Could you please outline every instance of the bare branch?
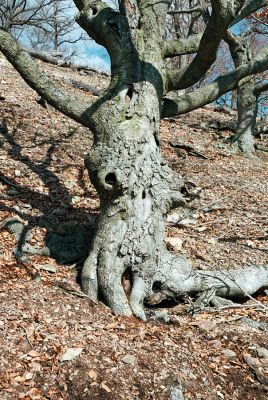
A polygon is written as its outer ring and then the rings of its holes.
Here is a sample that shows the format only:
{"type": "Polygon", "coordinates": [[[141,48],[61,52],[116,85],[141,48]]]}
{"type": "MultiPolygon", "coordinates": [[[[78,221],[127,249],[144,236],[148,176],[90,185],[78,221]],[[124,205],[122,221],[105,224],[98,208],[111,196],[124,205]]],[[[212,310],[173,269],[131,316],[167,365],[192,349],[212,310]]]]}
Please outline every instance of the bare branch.
{"type": "Polygon", "coordinates": [[[12,65],[15,67],[22,77],[29,85],[33,89],[51,105],[64,114],[82,124],[86,126],[90,127],[90,116],[92,103],[83,101],[78,97],[72,95],[58,88],[48,77],[45,73],[40,70],[38,66],[27,52],[21,47],[20,47],[16,41],[7,31],[0,29],[0,49],[12,65]]]}
{"type": "Polygon", "coordinates": [[[268,81],[261,83],[257,85],[256,86],[254,92],[255,96],[258,97],[259,97],[261,93],[268,90],[268,81]]]}
{"type": "Polygon", "coordinates": [[[266,23],[259,18],[252,14],[251,13],[251,17],[259,23],[267,27],[268,27],[268,23],[266,23]]]}
{"type": "Polygon", "coordinates": [[[162,111],[162,117],[170,117],[186,113],[200,107],[212,102],[222,95],[236,88],[240,80],[249,75],[260,73],[268,69],[268,46],[265,46],[259,54],[249,63],[240,67],[229,73],[218,78],[211,83],[183,96],[179,96],[174,99],[165,98],[162,111]]]}
{"type": "Polygon", "coordinates": [[[195,34],[197,35],[192,35],[185,39],[181,39],[169,41],[165,42],[164,45],[163,55],[165,58],[178,56],[180,55],[187,54],[191,54],[197,52],[199,48],[201,37],[202,39],[202,34],[195,34]]]}
{"type": "Polygon", "coordinates": [[[208,70],[213,63],[214,63],[219,45],[232,20],[234,19],[236,10],[234,9],[232,4],[224,0],[212,0],[212,12],[201,40],[197,54],[189,66],[179,69],[175,69],[167,71],[167,85],[166,89],[167,91],[184,89],[191,86],[200,80],[208,70]]]}
{"type": "Polygon", "coordinates": [[[231,27],[233,26],[242,20],[246,17],[262,8],[266,6],[268,6],[268,0],[249,0],[245,2],[240,11],[236,17],[231,23],[230,25],[231,27]]]}
{"type": "Polygon", "coordinates": [[[188,14],[192,13],[199,12],[201,13],[203,10],[201,6],[197,6],[189,9],[181,10],[172,10],[168,12],[169,15],[182,14],[188,14]]]}

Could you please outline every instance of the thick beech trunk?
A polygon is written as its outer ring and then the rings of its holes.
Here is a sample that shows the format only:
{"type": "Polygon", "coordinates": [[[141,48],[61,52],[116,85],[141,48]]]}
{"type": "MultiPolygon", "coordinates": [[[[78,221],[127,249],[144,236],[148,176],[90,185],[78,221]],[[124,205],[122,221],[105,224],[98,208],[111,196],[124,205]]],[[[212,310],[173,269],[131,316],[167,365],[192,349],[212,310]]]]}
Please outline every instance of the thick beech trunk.
{"type": "Polygon", "coordinates": [[[119,94],[115,105],[110,100],[101,107],[96,118],[96,127],[99,131],[99,139],[95,141],[92,151],[85,161],[92,181],[100,196],[101,212],[95,239],[82,273],[82,286],[84,291],[95,299],[100,293],[109,306],[119,313],[128,315],[135,314],[144,319],[142,308],[144,297],[148,295],[157,275],[162,269],[167,259],[167,252],[164,246],[165,218],[166,214],[171,207],[183,204],[183,199],[181,194],[182,180],[166,164],[161,157],[159,150],[158,133],[160,108],[157,94],[153,86],[148,82],[124,88],[119,94]],[[122,277],[125,271],[131,272],[133,284],[129,302],[122,286],[122,277]]]}
{"type": "MultiPolygon", "coordinates": [[[[207,70],[214,60],[220,41],[237,10],[238,2],[219,0],[212,1],[212,15],[201,41],[197,55],[187,68],[171,72],[165,69],[165,21],[169,6],[169,2],[120,2],[120,12],[113,10],[99,0],[74,0],[80,12],[76,21],[100,44],[105,46],[111,57],[111,82],[109,88],[94,102],[84,102],[57,89],[32,61],[29,55],[20,48],[7,32],[0,30],[0,48],[28,83],[47,101],[60,111],[90,128],[94,136],[93,148],[86,159],[86,165],[91,180],[99,195],[101,211],[96,233],[82,270],[82,289],[93,299],[102,298],[117,314],[134,315],[144,319],[143,302],[156,305],[165,298],[180,298],[188,294],[201,295],[201,301],[219,303],[221,297],[240,296],[253,293],[261,287],[268,286],[268,267],[248,267],[242,270],[216,271],[194,271],[186,258],[168,252],[164,244],[165,223],[166,215],[173,207],[184,206],[184,201],[181,192],[183,185],[181,177],[170,169],[160,156],[158,135],[164,93],[172,89],[182,89],[197,82],[207,70]],[[125,274],[130,276],[131,286],[129,295],[125,292],[122,281],[125,274]]],[[[195,99],[186,94],[175,104],[177,111],[187,106],[187,110],[193,109],[195,99]]],[[[226,78],[220,78],[211,85],[210,93],[204,94],[210,100],[212,95],[217,97],[221,87],[226,85],[226,78]]],[[[228,89],[234,89],[233,74],[227,80],[228,89]]],[[[234,72],[241,78],[247,76],[246,69],[234,72]]],[[[256,64],[264,68],[264,60],[257,60],[256,64]]],[[[250,68],[254,73],[255,62],[250,68]]]]}

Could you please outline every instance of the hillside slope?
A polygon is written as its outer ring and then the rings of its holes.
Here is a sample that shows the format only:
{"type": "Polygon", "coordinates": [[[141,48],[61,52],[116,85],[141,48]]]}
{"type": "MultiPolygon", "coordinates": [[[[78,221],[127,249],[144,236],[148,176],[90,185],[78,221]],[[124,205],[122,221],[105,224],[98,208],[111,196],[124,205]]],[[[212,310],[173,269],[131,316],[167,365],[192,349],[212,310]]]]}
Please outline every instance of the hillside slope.
{"type": "MultiPolygon", "coordinates": [[[[0,397],[4,400],[25,399],[68,399],[72,400],[93,399],[179,399],[180,385],[184,388],[184,399],[234,399],[267,400],[268,358],[262,347],[268,349],[267,296],[260,295],[237,308],[203,312],[193,319],[187,313],[188,304],[179,304],[162,313],[169,323],[150,320],[145,323],[133,318],[122,318],[114,315],[102,303],[94,304],[81,296],[75,265],[64,266],[64,255],[56,259],[42,255],[30,255],[18,262],[14,255],[16,237],[4,228],[0,233],[0,341],[1,345],[0,366],[0,397]],[[69,347],[82,349],[81,353],[71,361],[61,362],[61,357],[69,347]]],[[[266,263],[268,250],[268,211],[268,159],[265,153],[258,153],[260,161],[251,161],[233,153],[225,140],[232,132],[215,130],[217,123],[224,120],[228,122],[229,116],[207,107],[175,119],[163,120],[161,131],[161,146],[163,154],[173,168],[182,174],[188,185],[190,194],[199,193],[198,197],[189,201],[188,224],[178,224],[176,213],[169,217],[167,228],[167,239],[173,237],[181,239],[181,252],[192,261],[194,268],[215,269],[266,263]],[[188,148],[175,149],[171,143],[188,144],[188,148]]],[[[1,203],[0,222],[14,216],[32,231],[28,243],[38,248],[47,245],[48,234],[65,236],[71,232],[73,241],[65,243],[68,251],[74,244],[78,228],[86,230],[93,226],[99,211],[98,199],[84,168],[83,159],[92,145],[92,136],[89,130],[61,115],[50,107],[44,108],[36,101],[38,95],[29,88],[6,60],[0,56],[0,142],[0,197],[1,203]]],[[[58,81],[59,77],[66,77],[89,84],[101,91],[108,85],[108,78],[93,73],[86,75],[39,62],[41,66],[58,81]]],[[[67,88],[83,96],[92,96],[79,89],[67,88]]]]}

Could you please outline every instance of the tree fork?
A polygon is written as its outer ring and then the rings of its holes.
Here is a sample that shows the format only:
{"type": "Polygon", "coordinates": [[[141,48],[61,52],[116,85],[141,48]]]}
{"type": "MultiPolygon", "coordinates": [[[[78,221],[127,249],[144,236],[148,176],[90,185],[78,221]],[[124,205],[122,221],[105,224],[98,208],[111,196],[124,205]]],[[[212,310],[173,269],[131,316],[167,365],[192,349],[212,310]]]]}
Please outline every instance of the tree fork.
{"type": "MultiPolygon", "coordinates": [[[[175,256],[167,251],[164,242],[166,213],[173,207],[184,206],[184,201],[181,192],[183,182],[180,176],[172,171],[161,158],[158,137],[164,89],[168,87],[163,52],[163,38],[169,2],[137,2],[139,13],[138,18],[134,25],[130,25],[132,9],[127,6],[121,8],[122,13],[113,10],[99,0],[77,0],[75,2],[80,12],[76,21],[99,43],[106,47],[111,57],[111,83],[106,92],[92,104],[82,103],[77,106],[75,98],[67,97],[61,92],[55,91],[56,99],[52,98],[55,87],[48,82],[44,76],[39,77],[38,69],[31,70],[31,62],[13,41],[10,57],[9,38],[0,32],[7,44],[1,47],[13,64],[17,66],[25,80],[47,100],[61,111],[89,127],[94,135],[93,147],[85,162],[90,178],[100,197],[100,215],[95,237],[82,271],[82,288],[93,299],[100,297],[118,314],[127,315],[133,314],[145,320],[143,308],[144,299],[156,302],[156,293],[160,302],[163,297],[183,297],[185,293],[192,294],[209,291],[211,286],[215,286],[215,293],[223,296],[243,294],[243,281],[251,283],[246,288],[248,292],[267,284],[267,269],[263,267],[260,274],[261,282],[251,268],[245,269],[245,277],[240,269],[236,274],[237,279],[240,275],[245,278],[237,284],[226,278],[218,272],[193,271],[190,263],[183,256],[175,256]],[[122,278],[127,271],[131,272],[132,282],[130,297],[125,293],[122,284],[122,278]],[[24,70],[25,62],[28,68],[24,70]]],[[[212,61],[220,39],[220,34],[214,41],[209,34],[213,26],[212,22],[202,41],[202,45],[196,60],[206,58],[206,36],[210,44],[211,54],[202,68],[206,70],[212,61]]],[[[214,12],[218,13],[216,6],[221,3],[219,18],[224,20],[221,35],[227,28],[227,21],[232,20],[229,9],[225,19],[224,14],[225,0],[214,0],[214,12]]],[[[218,82],[212,84],[213,93],[220,91],[218,82]]],[[[236,73],[241,79],[241,69],[236,73]]],[[[194,70],[198,61],[194,61],[194,70]]]]}

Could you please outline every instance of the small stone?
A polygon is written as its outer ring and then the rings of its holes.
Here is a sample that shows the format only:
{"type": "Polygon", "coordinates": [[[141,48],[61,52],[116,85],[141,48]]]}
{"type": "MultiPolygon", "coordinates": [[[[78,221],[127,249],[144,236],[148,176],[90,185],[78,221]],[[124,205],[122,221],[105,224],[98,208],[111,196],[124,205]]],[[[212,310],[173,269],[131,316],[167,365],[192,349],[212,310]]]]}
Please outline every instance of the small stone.
{"type": "Polygon", "coordinates": [[[183,392],[183,388],[181,383],[177,378],[177,384],[169,388],[170,394],[170,400],[185,400],[185,398],[183,392]]]}
{"type": "Polygon", "coordinates": [[[32,209],[32,206],[30,204],[25,203],[22,205],[24,208],[31,209],[32,209]]]}
{"type": "Polygon", "coordinates": [[[268,350],[266,348],[262,347],[261,347],[257,349],[257,353],[260,358],[263,358],[268,359],[268,350]]]}
{"type": "Polygon", "coordinates": [[[25,380],[31,380],[33,377],[33,373],[29,372],[27,372],[24,376],[25,380]]]}
{"type": "Polygon", "coordinates": [[[171,247],[173,251],[178,252],[181,250],[183,241],[179,238],[177,237],[169,237],[165,239],[165,242],[171,247]]]}
{"type": "Polygon", "coordinates": [[[229,349],[225,349],[223,350],[222,351],[222,355],[227,358],[231,358],[236,357],[236,353],[233,351],[229,349]]]}
{"type": "Polygon", "coordinates": [[[16,177],[20,177],[21,175],[21,171],[17,169],[14,171],[15,178],[16,177]]]}
{"type": "Polygon", "coordinates": [[[136,359],[137,358],[133,355],[128,354],[124,356],[121,360],[123,362],[127,364],[134,364],[136,359]]]}
{"type": "Polygon", "coordinates": [[[72,180],[66,180],[64,183],[66,188],[68,189],[72,189],[76,184],[76,181],[72,180]]]}
{"type": "Polygon", "coordinates": [[[79,356],[83,349],[84,348],[68,348],[64,354],[60,357],[59,361],[62,362],[67,361],[71,361],[77,357],[79,356]]]}
{"type": "Polygon", "coordinates": [[[170,322],[170,318],[167,311],[163,311],[155,310],[156,311],[151,310],[145,313],[147,318],[152,320],[161,322],[162,323],[169,324],[170,322]]]}
{"type": "Polygon", "coordinates": [[[200,330],[204,331],[208,332],[206,331],[211,331],[215,329],[217,325],[216,324],[215,322],[207,320],[204,320],[202,321],[197,324],[200,330]]]}
{"type": "Polygon", "coordinates": [[[79,196],[73,196],[71,199],[71,203],[74,204],[78,203],[81,199],[81,197],[79,196]]]}
{"type": "Polygon", "coordinates": [[[209,341],[209,344],[214,347],[216,348],[220,348],[222,345],[221,341],[216,339],[214,340],[209,341]]]}

